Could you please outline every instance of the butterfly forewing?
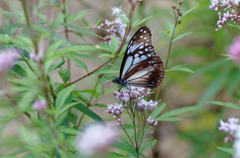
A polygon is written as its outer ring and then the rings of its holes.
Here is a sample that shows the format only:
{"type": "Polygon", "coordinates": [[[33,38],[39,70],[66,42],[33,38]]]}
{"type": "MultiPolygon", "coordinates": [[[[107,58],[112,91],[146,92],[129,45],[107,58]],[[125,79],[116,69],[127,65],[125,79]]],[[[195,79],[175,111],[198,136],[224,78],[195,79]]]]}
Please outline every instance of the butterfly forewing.
{"type": "Polygon", "coordinates": [[[125,80],[129,83],[128,84],[132,86],[145,87],[155,88],[159,86],[164,76],[164,68],[162,60],[157,56],[152,45],[151,36],[151,32],[148,27],[144,26],[144,27],[140,28],[133,36],[128,45],[123,60],[120,71],[120,78],[121,80],[125,80]]]}
{"type": "Polygon", "coordinates": [[[148,53],[151,52],[155,55],[156,55],[153,48],[151,40],[151,32],[148,27],[144,26],[145,27],[140,28],[133,36],[128,45],[123,60],[120,71],[120,77],[122,80],[126,73],[128,73],[130,70],[141,62],[148,59],[148,53]]]}

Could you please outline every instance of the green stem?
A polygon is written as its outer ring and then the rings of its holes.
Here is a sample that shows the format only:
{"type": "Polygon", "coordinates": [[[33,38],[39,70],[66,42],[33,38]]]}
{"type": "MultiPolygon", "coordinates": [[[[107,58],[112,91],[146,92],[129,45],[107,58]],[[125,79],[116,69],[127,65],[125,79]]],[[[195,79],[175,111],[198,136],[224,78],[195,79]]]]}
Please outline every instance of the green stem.
{"type": "MultiPolygon", "coordinates": [[[[64,23],[68,24],[67,23],[67,15],[66,8],[66,4],[65,0],[63,0],[63,10],[62,11],[64,15],[64,23]]],[[[65,27],[65,36],[67,40],[68,41],[69,41],[68,30],[68,29],[65,25],[64,29],[65,27]]],[[[67,59],[68,70],[69,69],[71,71],[70,59],[67,59]]],[[[69,83],[71,83],[71,74],[69,78],[69,83]]]]}
{"type": "MultiPolygon", "coordinates": [[[[171,36],[169,43],[168,53],[167,58],[165,65],[165,72],[167,70],[168,64],[168,63],[170,56],[172,46],[172,42],[174,37],[177,25],[177,20],[175,17],[175,23],[172,35],[171,36]]],[[[155,97],[155,100],[158,100],[159,98],[159,96],[163,82],[163,80],[157,91],[157,93],[155,97]]]]}
{"type": "Polygon", "coordinates": [[[76,127],[78,129],[80,126],[82,121],[85,114],[82,114],[81,118],[80,118],[78,123],[76,127]]]}

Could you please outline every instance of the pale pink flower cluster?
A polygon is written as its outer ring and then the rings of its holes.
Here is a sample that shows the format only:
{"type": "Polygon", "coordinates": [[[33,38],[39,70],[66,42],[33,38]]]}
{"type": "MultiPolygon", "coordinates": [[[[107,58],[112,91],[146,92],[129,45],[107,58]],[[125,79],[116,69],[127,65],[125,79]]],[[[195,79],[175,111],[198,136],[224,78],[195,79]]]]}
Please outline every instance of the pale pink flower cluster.
{"type": "Polygon", "coordinates": [[[18,51],[16,49],[12,48],[7,48],[9,49],[1,50],[0,53],[0,74],[4,72],[13,67],[16,62],[19,58],[18,51]]]}
{"type": "Polygon", "coordinates": [[[42,60],[42,56],[43,54],[39,52],[38,54],[32,53],[30,55],[30,59],[36,62],[40,62],[42,60]]]}
{"type": "Polygon", "coordinates": [[[218,12],[219,18],[218,22],[217,20],[218,29],[217,27],[216,31],[220,29],[225,28],[229,29],[229,27],[228,25],[230,21],[234,21],[232,22],[237,23],[240,21],[240,17],[238,7],[240,0],[210,0],[211,2],[209,8],[216,11],[220,10],[224,13],[218,12]],[[230,9],[231,11],[230,13],[227,9],[230,9]]]}
{"type": "Polygon", "coordinates": [[[108,105],[108,110],[105,110],[109,113],[114,115],[115,120],[116,120],[118,125],[121,125],[121,121],[120,117],[122,113],[123,109],[121,108],[125,107],[127,109],[134,109],[142,114],[147,113],[149,113],[157,107],[158,103],[158,101],[152,101],[154,100],[146,101],[144,98],[148,96],[151,93],[149,88],[145,88],[139,87],[130,86],[129,88],[123,89],[119,92],[115,91],[113,93],[116,102],[119,102],[119,104],[115,103],[114,105],[108,105]]]}
{"type": "Polygon", "coordinates": [[[224,142],[226,143],[230,141],[234,141],[235,154],[236,156],[240,156],[240,124],[237,123],[239,123],[239,119],[235,118],[230,118],[229,117],[228,122],[222,122],[224,121],[220,120],[220,125],[219,130],[221,130],[227,132],[229,135],[224,138],[224,142]]]}
{"type": "Polygon", "coordinates": [[[36,100],[33,105],[32,108],[34,110],[40,111],[46,108],[47,104],[47,101],[45,100],[36,100]]]}
{"type": "Polygon", "coordinates": [[[240,62],[240,35],[238,35],[233,41],[233,43],[229,46],[228,51],[228,53],[234,61],[240,62]]]}
{"type": "Polygon", "coordinates": [[[86,156],[91,156],[98,152],[103,151],[112,143],[113,143],[116,138],[119,134],[115,129],[108,127],[94,124],[87,127],[82,135],[77,136],[77,148],[81,155],[86,156]]]}
{"type": "Polygon", "coordinates": [[[150,115],[147,120],[148,125],[154,127],[156,127],[158,124],[158,122],[153,120],[150,115]]]}
{"type": "Polygon", "coordinates": [[[113,106],[113,104],[108,105],[108,110],[107,108],[106,112],[114,115],[114,119],[117,121],[117,125],[119,125],[121,122],[120,114],[121,115],[123,111],[122,104],[116,104],[116,102],[113,106]]]}
{"type": "Polygon", "coordinates": [[[114,96],[116,101],[119,102],[123,102],[121,103],[125,106],[130,103],[130,101],[136,102],[140,102],[145,97],[149,95],[150,93],[150,89],[148,88],[137,87],[131,86],[130,89],[123,89],[119,92],[115,91],[113,93],[114,96]]]}
{"type": "Polygon", "coordinates": [[[108,20],[106,19],[104,23],[101,23],[98,27],[98,29],[106,30],[107,34],[104,38],[105,43],[110,44],[112,38],[115,37],[119,42],[120,44],[123,39],[127,25],[121,21],[121,19],[115,14],[117,13],[124,17],[126,16],[124,12],[122,11],[121,6],[120,7],[116,7],[112,8],[113,14],[112,12],[113,17],[113,21],[108,20]]]}

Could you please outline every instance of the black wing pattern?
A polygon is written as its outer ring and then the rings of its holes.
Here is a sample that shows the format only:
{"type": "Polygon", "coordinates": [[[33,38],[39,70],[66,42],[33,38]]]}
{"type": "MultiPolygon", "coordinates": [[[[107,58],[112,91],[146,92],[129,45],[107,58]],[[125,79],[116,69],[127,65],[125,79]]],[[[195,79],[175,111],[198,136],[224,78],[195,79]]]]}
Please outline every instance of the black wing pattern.
{"type": "Polygon", "coordinates": [[[151,32],[149,28],[145,26],[141,28],[133,35],[133,36],[128,45],[122,63],[120,71],[120,80],[126,80],[128,85],[132,86],[145,87],[155,88],[159,86],[163,78],[165,73],[163,63],[159,56],[156,56],[156,54],[152,45],[151,36],[151,32]]]}

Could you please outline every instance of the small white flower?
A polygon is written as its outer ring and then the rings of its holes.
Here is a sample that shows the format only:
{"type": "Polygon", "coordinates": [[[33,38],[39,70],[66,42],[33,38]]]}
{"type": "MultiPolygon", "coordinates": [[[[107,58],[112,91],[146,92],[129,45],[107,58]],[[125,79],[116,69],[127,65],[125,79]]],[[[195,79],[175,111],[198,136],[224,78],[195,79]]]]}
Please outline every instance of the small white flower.
{"type": "Polygon", "coordinates": [[[89,156],[93,155],[97,152],[105,150],[109,144],[110,145],[115,140],[118,135],[118,132],[115,130],[109,127],[107,127],[100,125],[98,125],[94,124],[96,125],[91,125],[87,127],[82,135],[77,136],[77,148],[80,153],[85,156],[89,156]]]}

